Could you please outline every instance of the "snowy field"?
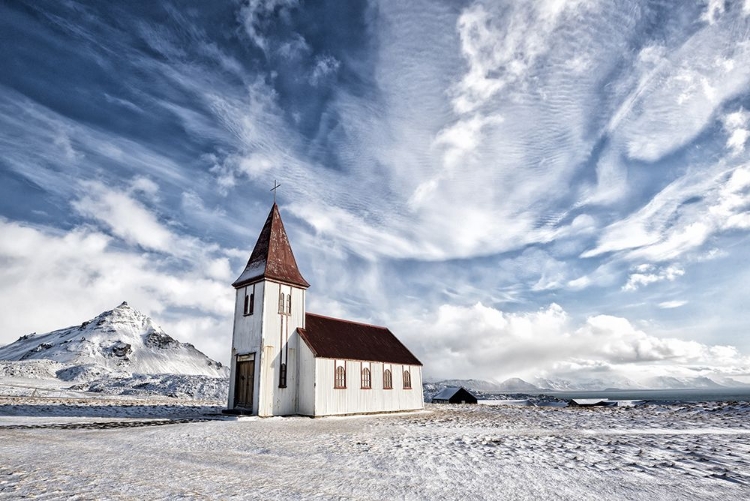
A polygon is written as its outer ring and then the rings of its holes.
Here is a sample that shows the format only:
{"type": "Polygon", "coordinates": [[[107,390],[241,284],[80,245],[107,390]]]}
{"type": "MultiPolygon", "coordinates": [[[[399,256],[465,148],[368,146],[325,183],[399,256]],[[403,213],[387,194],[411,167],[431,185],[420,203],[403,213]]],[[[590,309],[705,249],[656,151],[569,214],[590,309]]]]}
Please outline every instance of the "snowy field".
{"type": "Polygon", "coordinates": [[[750,407],[746,404],[695,404],[609,408],[565,408],[522,406],[428,406],[424,412],[395,415],[314,419],[302,418],[233,418],[217,416],[220,406],[166,399],[0,397],[0,499],[223,499],[232,497],[252,499],[713,499],[750,499],[750,407]]]}

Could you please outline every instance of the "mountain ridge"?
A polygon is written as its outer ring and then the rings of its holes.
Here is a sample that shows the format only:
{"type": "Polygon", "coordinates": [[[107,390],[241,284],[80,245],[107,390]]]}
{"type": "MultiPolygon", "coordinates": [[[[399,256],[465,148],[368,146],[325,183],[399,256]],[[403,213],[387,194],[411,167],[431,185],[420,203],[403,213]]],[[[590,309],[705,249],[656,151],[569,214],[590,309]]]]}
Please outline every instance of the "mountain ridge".
{"type": "Polygon", "coordinates": [[[224,402],[228,391],[228,368],[208,357],[189,343],[183,343],[169,336],[151,318],[123,303],[81,324],[41,334],[23,335],[16,341],[0,348],[0,381],[3,393],[24,394],[33,391],[73,394],[110,394],[140,396],[162,396],[224,402]]]}
{"type": "Polygon", "coordinates": [[[35,360],[51,360],[67,366],[58,371],[58,377],[64,380],[88,379],[86,373],[120,375],[137,373],[148,374],[177,374],[225,377],[228,371],[222,364],[211,359],[189,343],[183,343],[171,337],[149,317],[129,306],[126,301],[118,306],[78,325],[56,330],[43,334],[29,334],[8,345],[0,347],[0,360],[16,361],[35,360]]]}

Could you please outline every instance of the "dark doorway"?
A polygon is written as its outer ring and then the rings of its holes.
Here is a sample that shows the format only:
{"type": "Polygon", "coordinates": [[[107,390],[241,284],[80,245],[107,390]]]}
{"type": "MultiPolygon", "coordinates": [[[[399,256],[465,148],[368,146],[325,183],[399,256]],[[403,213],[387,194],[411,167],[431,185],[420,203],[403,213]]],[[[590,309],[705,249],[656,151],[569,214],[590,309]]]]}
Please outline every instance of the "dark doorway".
{"type": "Polygon", "coordinates": [[[239,356],[236,365],[236,374],[235,389],[234,408],[252,409],[253,401],[254,375],[254,357],[244,356],[239,356]]]}

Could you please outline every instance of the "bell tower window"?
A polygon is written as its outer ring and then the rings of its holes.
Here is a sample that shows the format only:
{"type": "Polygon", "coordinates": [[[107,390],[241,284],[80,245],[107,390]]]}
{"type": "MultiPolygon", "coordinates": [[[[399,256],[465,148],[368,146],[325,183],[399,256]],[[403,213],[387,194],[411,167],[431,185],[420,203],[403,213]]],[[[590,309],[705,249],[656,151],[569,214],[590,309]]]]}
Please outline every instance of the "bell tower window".
{"type": "Polygon", "coordinates": [[[246,316],[253,315],[254,309],[254,284],[252,290],[253,291],[248,291],[248,288],[245,288],[245,292],[243,314],[246,316]]]}
{"type": "Polygon", "coordinates": [[[291,293],[287,294],[280,292],[279,295],[278,309],[278,313],[281,314],[291,315],[291,306],[292,300],[291,293]]]}

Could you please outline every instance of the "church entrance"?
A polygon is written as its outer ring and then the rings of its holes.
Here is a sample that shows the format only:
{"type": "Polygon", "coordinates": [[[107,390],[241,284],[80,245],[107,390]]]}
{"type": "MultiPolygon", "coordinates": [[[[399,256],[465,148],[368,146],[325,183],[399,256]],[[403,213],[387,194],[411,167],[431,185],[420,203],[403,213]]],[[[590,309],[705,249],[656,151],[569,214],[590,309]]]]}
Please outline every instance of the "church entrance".
{"type": "Polygon", "coordinates": [[[254,353],[247,355],[238,355],[236,363],[236,373],[234,408],[252,409],[253,403],[254,373],[254,353]]]}

